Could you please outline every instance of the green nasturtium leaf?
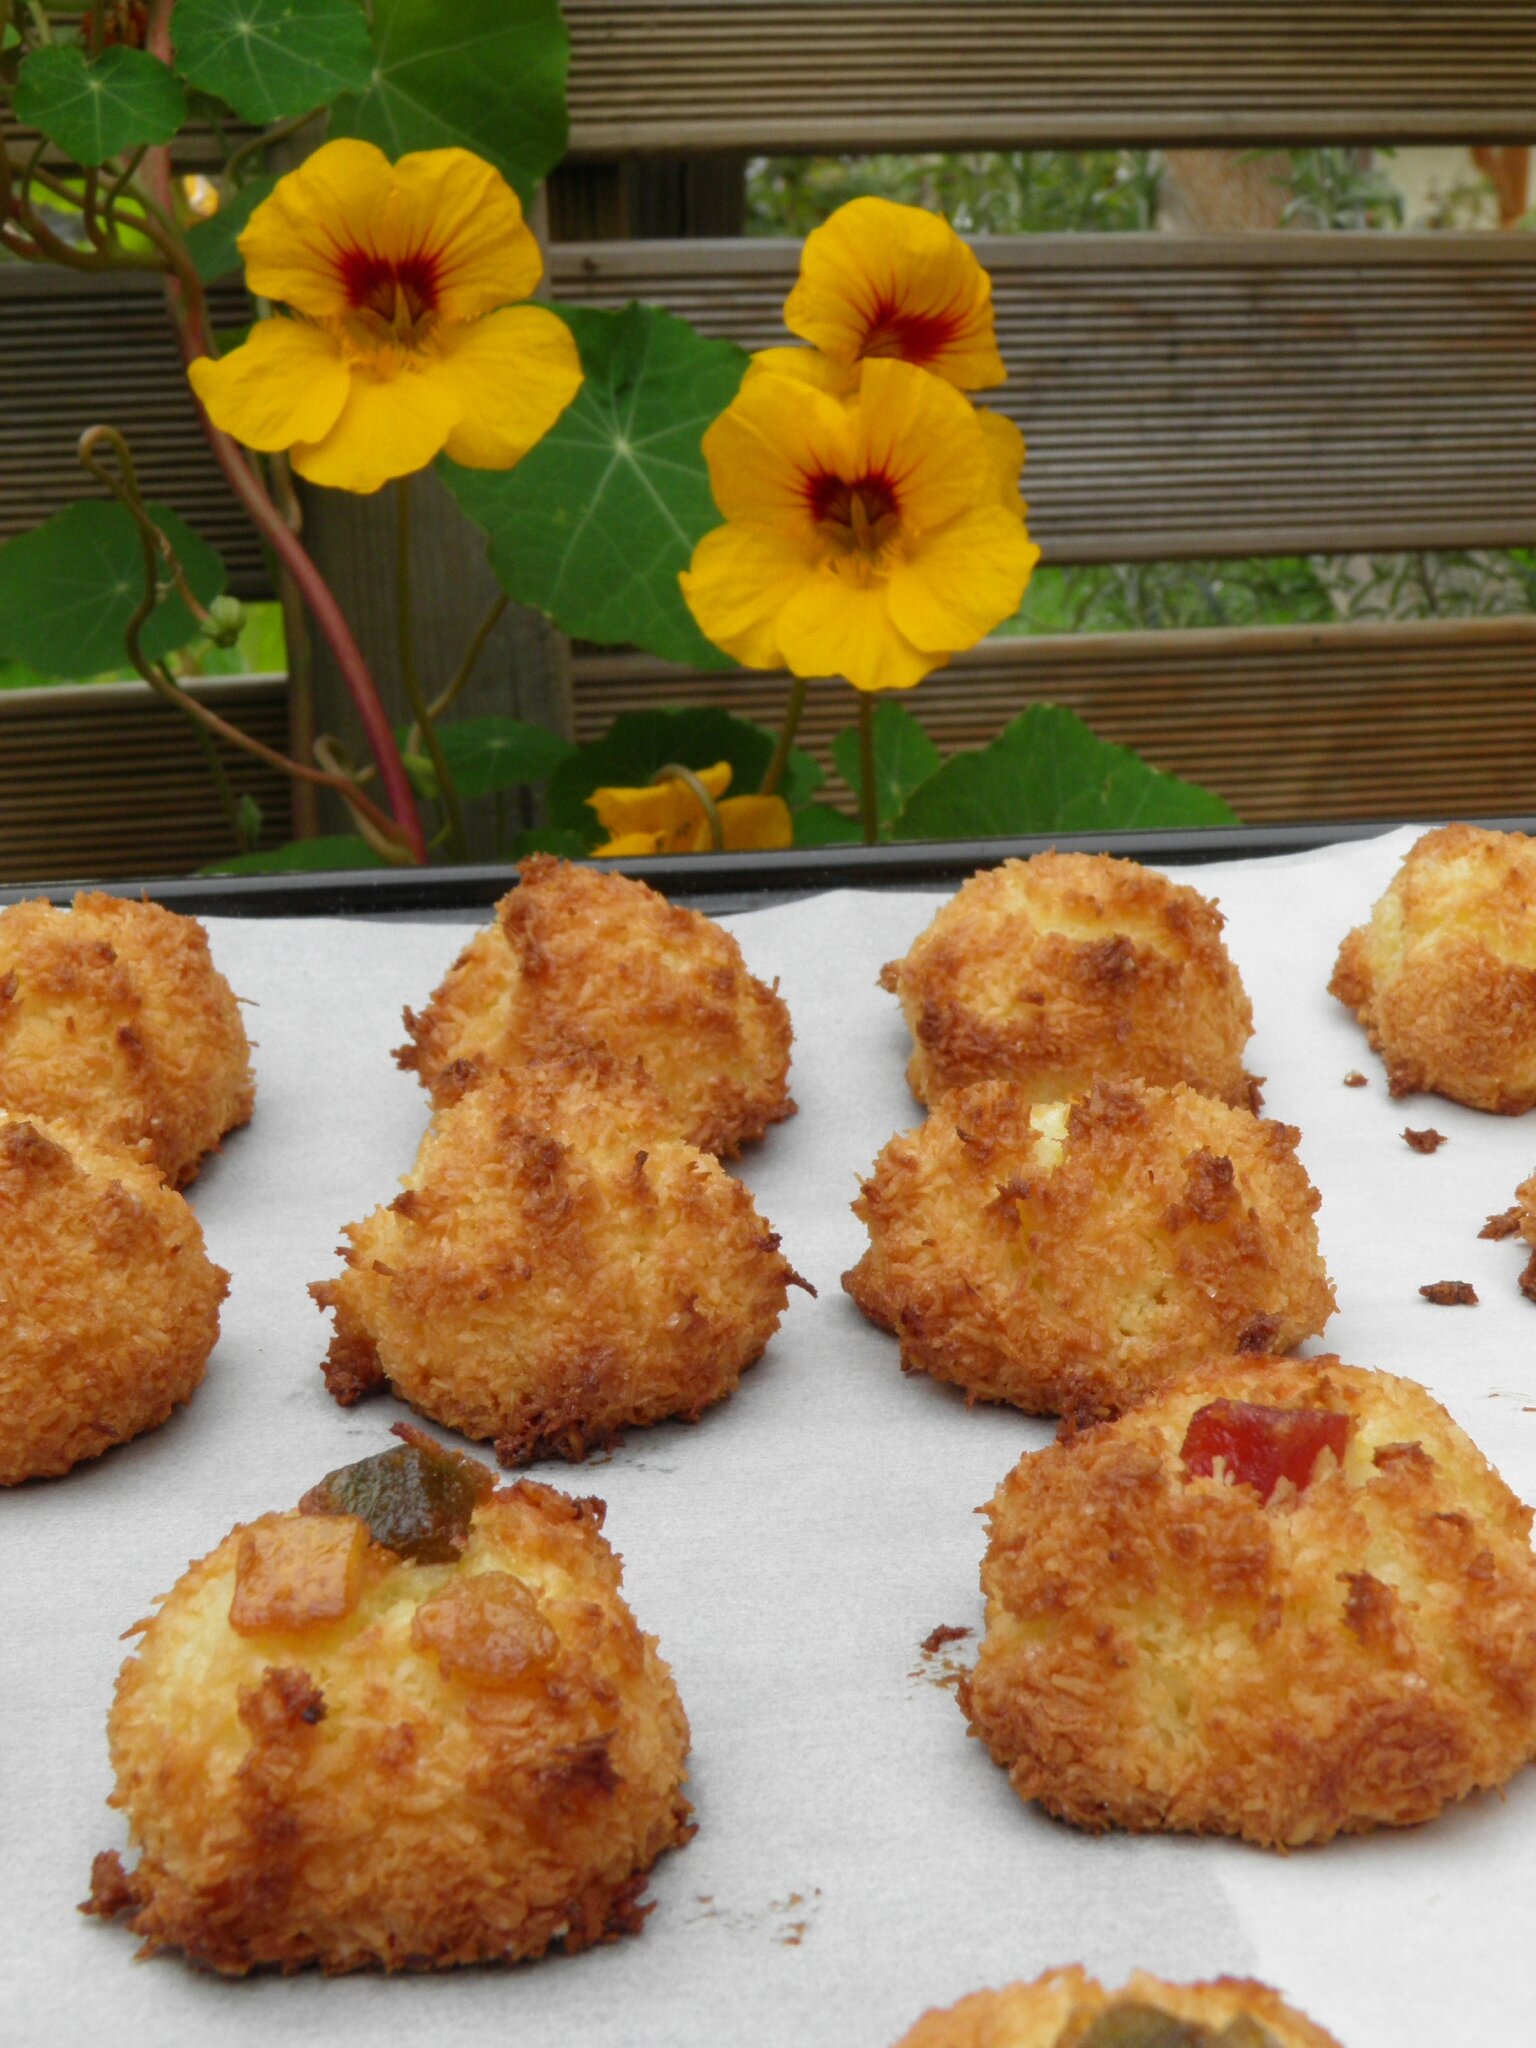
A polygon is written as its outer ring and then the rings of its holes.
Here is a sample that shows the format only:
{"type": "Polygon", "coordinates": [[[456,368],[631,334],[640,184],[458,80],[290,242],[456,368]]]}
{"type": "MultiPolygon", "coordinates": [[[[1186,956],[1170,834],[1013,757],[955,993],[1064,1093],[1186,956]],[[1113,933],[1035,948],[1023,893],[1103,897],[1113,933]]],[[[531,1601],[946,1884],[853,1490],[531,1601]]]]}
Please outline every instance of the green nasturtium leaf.
{"type": "Polygon", "coordinates": [[[509,857],[516,862],[534,853],[546,853],[566,859],[584,859],[591,850],[586,837],[568,829],[545,826],[523,831],[514,837],[508,850],[509,857]]]}
{"type": "Polygon", "coordinates": [[[359,835],[330,835],[290,843],[271,850],[231,856],[198,870],[203,875],[315,872],[377,868],[387,865],[359,835]]]}
{"type": "Polygon", "coordinates": [[[565,153],[568,137],[566,94],[569,42],[558,0],[374,0],[372,11],[373,68],[371,81],[358,97],[342,97],[333,111],[331,133],[371,140],[393,158],[412,151],[444,147],[465,147],[496,165],[528,206],[538,185],[565,153]]]}
{"type": "Polygon", "coordinates": [[[892,838],[919,840],[1230,824],[1238,822],[1230,807],[1216,794],[1154,768],[1131,750],[1100,740],[1074,713],[1056,706],[1035,705],[1005,728],[999,738],[980,751],[953,755],[914,792],[893,822],[892,838]]]}
{"type": "Polygon", "coordinates": [[[128,150],[171,140],[187,117],[186,97],[181,83],[167,66],[146,52],[119,43],[91,61],[79,45],[56,43],[32,50],[21,66],[13,104],[18,119],[39,129],[76,163],[92,168],[128,150]]]}
{"type": "Polygon", "coordinates": [[[572,745],[546,728],[505,717],[490,716],[459,721],[439,728],[438,737],[459,794],[467,798],[543,781],[576,751],[572,745]]]}
{"type": "Polygon", "coordinates": [[[862,839],[861,827],[856,819],[823,804],[812,803],[793,811],[794,845],[798,848],[813,848],[831,845],[857,843],[862,839]]]}
{"type": "Polygon", "coordinates": [[[748,359],[734,344],[702,338],[687,322],[654,308],[632,305],[618,312],[555,308],[575,334],[587,381],[550,433],[511,471],[469,470],[442,459],[438,470],[467,515],[489,535],[491,564],[514,600],[544,610],[569,634],[601,643],[630,643],[667,659],[717,671],[734,665],[701,633],[683,599],[677,580],[701,535],[720,524],[700,444],[704,431],[735,396],[748,359]]]}
{"type": "MultiPolygon", "coordinates": [[[[608,836],[584,800],[597,788],[645,786],[662,766],[675,763],[698,770],[724,760],[732,766],[732,780],[726,796],[755,793],[772,755],[775,736],[763,728],[714,708],[685,708],[626,713],[617,718],[602,739],[577,749],[550,777],[546,797],[550,825],[578,833],[589,848],[608,836]]],[[[810,795],[822,780],[820,771],[809,757],[794,750],[780,791],[792,807],[810,795]]]]}
{"type": "MultiPolygon", "coordinates": [[[[0,655],[54,676],[82,680],[122,666],[125,660],[125,630],[144,592],[142,554],[137,529],[126,511],[115,502],[84,501],[65,508],[46,523],[0,547],[0,655]]],[[[224,589],[225,571],[215,552],[167,508],[150,505],[149,514],[168,537],[200,602],[206,606],[224,589]]],[[[195,638],[199,629],[184,604],[173,594],[162,602],[144,627],[143,647],[152,658],[161,658],[195,638]]]]}
{"type": "Polygon", "coordinates": [[[186,244],[199,276],[206,285],[216,283],[242,266],[237,241],[257,206],[271,193],[277,182],[276,175],[261,174],[250,179],[210,218],[193,226],[186,235],[186,244]]]}
{"type": "MultiPolygon", "coordinates": [[[[873,713],[877,818],[882,829],[888,827],[914,792],[942,765],[940,751],[913,715],[902,704],[883,697],[876,702],[873,713]]],[[[856,726],[836,735],[831,750],[838,772],[857,795],[863,795],[859,732],[856,726]]]]}
{"type": "Polygon", "coordinates": [[[373,52],[366,19],[358,0],[179,0],[173,17],[177,64],[192,85],[223,100],[247,122],[266,123],[325,106],[342,93],[366,91],[373,72],[373,52]]]}

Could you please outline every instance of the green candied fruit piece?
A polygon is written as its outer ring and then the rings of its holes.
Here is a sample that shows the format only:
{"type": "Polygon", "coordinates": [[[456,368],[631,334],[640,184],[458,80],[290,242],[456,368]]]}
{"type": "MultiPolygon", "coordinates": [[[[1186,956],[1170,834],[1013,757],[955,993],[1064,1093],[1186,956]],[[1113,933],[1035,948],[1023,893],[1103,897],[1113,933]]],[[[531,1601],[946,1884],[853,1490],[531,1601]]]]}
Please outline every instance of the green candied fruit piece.
{"type": "Polygon", "coordinates": [[[406,1439],[400,1446],[333,1471],[302,1497],[300,1510],[310,1514],[351,1514],[365,1523],[375,1541],[405,1558],[424,1563],[454,1562],[464,1550],[475,1506],[495,1489],[495,1476],[476,1460],[441,1446],[425,1432],[400,1424],[395,1431],[406,1439]]]}
{"type": "Polygon", "coordinates": [[[1280,2048],[1271,2033],[1248,2015],[1237,2016],[1218,2032],[1200,2022],[1184,2020],[1151,2007],[1135,2002],[1117,2005],[1098,2015],[1084,2034],[1074,2037],[1069,2029],[1066,2038],[1073,2048],[1280,2048]]]}
{"type": "Polygon", "coordinates": [[[1085,2034],[1073,2042],[1072,2048],[1215,2048],[1216,2037],[1201,2023],[1182,2020],[1139,2002],[1115,2005],[1098,2016],[1085,2034]]]}

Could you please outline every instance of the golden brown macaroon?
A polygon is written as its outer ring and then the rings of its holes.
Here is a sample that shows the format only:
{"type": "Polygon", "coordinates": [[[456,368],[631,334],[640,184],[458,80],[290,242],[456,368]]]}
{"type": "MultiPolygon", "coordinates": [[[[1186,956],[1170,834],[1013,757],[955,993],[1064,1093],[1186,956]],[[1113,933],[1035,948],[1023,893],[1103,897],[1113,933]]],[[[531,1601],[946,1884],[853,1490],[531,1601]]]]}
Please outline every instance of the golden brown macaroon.
{"type": "Polygon", "coordinates": [[[397,1053],[401,1066],[415,1071],[440,1107],[495,1068],[519,1064],[531,1052],[580,1042],[628,1059],[639,1058],[673,1109],[675,1136],[726,1158],[795,1111],[786,1089],[792,1030],[783,999],[748,972],[735,939],[698,912],[675,906],[638,881],[540,855],[520,864],[520,885],[499,902],[496,922],[472,940],[420,1016],[407,1009],[404,1018],[412,1042],[397,1053]]]}
{"type": "Polygon", "coordinates": [[[882,969],[880,985],[899,997],[915,1043],[907,1078],[917,1099],[931,1105],[947,1091],[986,1079],[1008,1077],[1033,1101],[1049,1102],[1082,1093],[1096,1080],[1137,1079],[1162,1086],[1186,1085],[1234,1104],[1258,1108],[1258,1082],[1243,1070],[1243,1052],[1252,1031],[1252,1008],[1220,936],[1225,920],[1209,899],[1127,859],[1051,852],[980,871],[944,905],[905,956],[882,969]]]}
{"type": "Polygon", "coordinates": [[[1298,1847],[1348,1833],[1426,1822],[1451,1801],[1506,1782],[1536,1751],[1536,1562],[1529,1544],[1531,1516],[1432,1396],[1414,1382],[1321,1358],[1209,1364],[1140,1408],[1025,1457],[992,1499],[986,1561],[987,1634],[960,1698],[971,1724],[1021,1795],[1080,1827],[1235,1835],[1267,1847],[1298,1847]]]}
{"type": "Polygon", "coordinates": [[[162,1424],[199,1384],[216,1338],[229,1276],[206,1257],[201,1229],[188,1203],[126,1149],[55,1122],[0,1111],[0,1398],[0,1486],[59,1473],[162,1424]]]}
{"type": "Polygon", "coordinates": [[[648,1119],[664,1112],[646,1077],[608,1056],[568,1056],[488,1077],[433,1120],[402,1195],[348,1230],[347,1271],[309,1290],[321,1307],[335,1311],[335,1334],[324,1368],[328,1387],[344,1405],[385,1384],[422,1412],[474,1438],[494,1440],[501,1462],[516,1465],[544,1455],[580,1459],[627,1428],[673,1417],[690,1420],[732,1391],[776,1330],[794,1275],[747,1193],[712,1157],[672,1138],[650,1136],[648,1119]]]}
{"type": "Polygon", "coordinates": [[[1205,1354],[1286,1351],[1322,1330],[1335,1305],[1312,1220],[1320,1201],[1295,1153],[1298,1131],[1184,1088],[1165,1090],[1129,1083],[1098,1087],[1077,1103],[1035,1104],[1008,1082],[993,1081],[945,1096],[924,1125],[889,1142],[853,1206],[870,1231],[871,1248],[843,1282],[862,1310],[900,1338],[902,1366],[963,1387],[971,1399],[1008,1402],[1031,1413],[1104,1416],[1142,1400],[1205,1354]]]}
{"type": "Polygon", "coordinates": [[[538,1956],[558,1942],[571,1952],[640,1928],[639,1896],[656,1856],[692,1835],[683,1787],[689,1730],[669,1670],[620,1597],[621,1562],[600,1534],[604,1506],[528,1481],[495,1493],[490,1472],[409,1430],[407,1446],[332,1475],[299,1508],[237,1528],[175,1584],[121,1672],[108,1729],[117,1790],[140,1861],[129,1874],[115,1851],[97,1856],[87,1912],[124,1914],[149,1951],[176,1946],[201,1965],[235,1976],[260,1967],[427,1969],[538,1956]]]}
{"type": "Polygon", "coordinates": [[[1503,833],[1456,824],[1428,833],[1414,845],[1366,924],[1350,932],[1341,946],[1329,991],[1355,1012],[1386,1068],[1391,1094],[1434,1092],[1476,1109],[1514,1116],[1536,1107],[1536,841],[1519,832],[1503,833]]]}
{"type": "Polygon", "coordinates": [[[1078,1966],[1048,1972],[1034,1981],[976,1993],[947,2008],[929,2011],[895,2048],[1340,2048],[1335,2039],[1259,1982],[1228,1978],[1192,1985],[1177,1985],[1138,1970],[1120,1991],[1109,1992],[1078,1966]]]}
{"type": "Polygon", "coordinates": [[[0,1105],[23,1115],[57,1118],[125,1145],[177,1187],[194,1179],[203,1157],[253,1114],[254,1086],[247,1040],[236,999],[212,962],[202,925],[155,904],[81,893],[67,911],[35,898],[0,911],[0,1105]]]}

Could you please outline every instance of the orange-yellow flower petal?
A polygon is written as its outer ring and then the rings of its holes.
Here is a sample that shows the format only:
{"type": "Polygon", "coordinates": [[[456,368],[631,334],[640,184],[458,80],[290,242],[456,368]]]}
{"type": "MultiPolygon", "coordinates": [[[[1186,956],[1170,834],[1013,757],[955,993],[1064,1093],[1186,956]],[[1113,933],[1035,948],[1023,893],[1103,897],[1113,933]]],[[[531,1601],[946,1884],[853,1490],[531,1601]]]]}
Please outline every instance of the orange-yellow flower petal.
{"type": "Polygon", "coordinates": [[[903,529],[908,532],[935,527],[996,496],[997,463],[976,421],[976,410],[957,390],[934,376],[894,361],[869,361],[863,368],[857,409],[848,415],[853,425],[853,458],[857,472],[886,477],[900,502],[903,529]]]}
{"type": "Polygon", "coordinates": [[[894,626],[919,649],[946,654],[974,644],[1016,612],[1040,551],[1028,538],[1021,520],[998,505],[984,506],[915,543],[891,568],[887,587],[890,613],[894,626]]]}
{"type": "Polygon", "coordinates": [[[849,398],[857,392],[859,381],[859,364],[834,359],[818,350],[806,347],[777,347],[756,352],[750,357],[744,382],[765,374],[788,376],[840,398],[849,398]]]}
{"type": "Polygon", "coordinates": [[[1026,516],[1027,507],[1020,490],[1020,477],[1026,454],[1024,436],[1014,422],[1002,414],[987,408],[977,408],[974,417],[987,441],[995,463],[1001,503],[1019,518],[1026,516]]]}
{"type": "Polygon", "coordinates": [[[786,663],[799,676],[841,675],[863,692],[911,688],[949,656],[920,651],[894,624],[884,588],[859,586],[826,569],[803,583],[780,614],[778,629],[786,663]]]}
{"type": "Polygon", "coordinates": [[[247,446],[264,451],[284,450],[296,441],[318,441],[330,432],[347,402],[351,380],[335,341],[321,329],[303,321],[275,318],[255,324],[246,342],[220,359],[202,358],[190,364],[188,374],[193,390],[215,424],[247,446]]]}
{"type": "Polygon", "coordinates": [[[592,849],[594,857],[649,857],[668,851],[665,834],[637,832],[622,835],[592,849]]]}
{"type": "Polygon", "coordinates": [[[473,320],[499,306],[531,296],[543,274],[543,259],[536,239],[526,225],[518,195],[491,163],[463,149],[450,148],[406,154],[391,169],[392,188],[384,203],[379,253],[398,260],[420,250],[435,255],[437,309],[444,319],[455,322],[473,320]]]}
{"type": "Polygon", "coordinates": [[[556,315],[537,305],[498,310],[444,334],[441,359],[429,374],[458,394],[461,417],[446,441],[446,454],[471,468],[510,468],[549,431],[580,389],[583,373],[572,333],[556,315]]]}
{"type": "Polygon", "coordinates": [[[810,532],[813,514],[805,480],[820,473],[842,474],[855,459],[849,411],[833,397],[789,378],[768,373],[744,381],[734,402],[708,428],[702,444],[716,505],[726,519],[810,532]]]}
{"type": "Polygon", "coordinates": [[[1004,381],[1007,374],[995,343],[990,277],[943,217],[873,196],[850,201],[805,240],[799,279],[786,302],[785,321],[790,330],[837,360],[895,356],[930,370],[966,391],[988,388],[1004,381]]]}
{"type": "Polygon", "coordinates": [[[787,804],[777,796],[746,795],[730,799],[719,805],[724,851],[785,850],[793,844],[793,823],[787,804]]]}
{"type": "Polygon", "coordinates": [[[376,244],[390,172],[389,160],[371,143],[348,139],[329,143],[280,180],[272,194],[256,208],[237,241],[246,269],[247,284],[253,293],[290,306],[314,318],[342,317],[353,308],[341,262],[347,247],[376,244]]]}
{"type": "Polygon", "coordinates": [[[352,369],[348,399],[332,430],[319,442],[295,444],[290,453],[294,469],[311,482],[365,495],[378,490],[386,483],[426,467],[444,447],[460,416],[460,398],[447,381],[406,368],[384,376],[362,364],[352,369]]]}
{"type": "Polygon", "coordinates": [[[775,668],[785,661],[777,631],[780,612],[810,571],[805,549],[771,531],[744,525],[726,525],[708,532],[696,546],[690,568],[679,576],[684,597],[705,636],[735,659],[753,668],[775,668]]]}

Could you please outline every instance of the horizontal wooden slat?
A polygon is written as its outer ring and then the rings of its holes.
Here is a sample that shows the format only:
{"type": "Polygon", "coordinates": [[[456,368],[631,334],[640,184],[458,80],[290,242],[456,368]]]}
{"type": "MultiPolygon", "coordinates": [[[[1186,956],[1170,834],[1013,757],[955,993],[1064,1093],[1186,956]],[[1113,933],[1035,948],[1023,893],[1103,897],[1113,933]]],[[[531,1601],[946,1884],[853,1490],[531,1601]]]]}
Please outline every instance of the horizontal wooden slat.
{"type": "MultiPolygon", "coordinates": [[[[1031,447],[1024,480],[1034,532],[1052,563],[1343,550],[1525,545],[1536,532],[1536,237],[1254,234],[1187,238],[1160,235],[1024,236],[976,242],[993,276],[999,340],[1011,381],[987,400],[1017,419],[1031,447]]],[[[595,307],[648,298],[752,349],[786,341],[780,310],[798,263],[798,243],[691,241],[569,244],[552,252],[556,296],[595,307]]]]}
{"type": "MultiPolygon", "coordinates": [[[[270,578],[254,530],[222,478],[198,423],[157,277],[91,277],[40,267],[0,264],[0,542],[38,524],[70,501],[99,493],[76,459],[75,445],[82,430],[95,423],[111,424],[128,436],[146,498],[171,505],[219,552],[228,570],[231,590],[244,599],[271,596],[270,578]]],[[[209,294],[214,325],[235,326],[251,317],[242,287],[226,285],[209,294]]]]}
{"type": "MultiPolygon", "coordinates": [[[[203,753],[186,719],[139,684],[0,692],[0,879],[9,882],[188,872],[230,851],[232,842],[203,753]]],[[[209,679],[189,686],[231,722],[277,749],[287,745],[288,702],[284,678],[209,679]]],[[[243,752],[219,746],[235,795],[251,794],[263,811],[262,845],[278,845],[291,836],[291,801],[288,780],[243,752]]]]}
{"type": "Polygon", "coordinates": [[[1202,0],[564,0],[572,37],[572,148],[589,155],[672,150],[816,151],[1259,142],[1519,142],[1536,140],[1536,9],[1524,0],[1202,0]]]}
{"type": "MultiPolygon", "coordinates": [[[[904,700],[944,750],[983,744],[1033,701],[1050,701],[1076,710],[1104,738],[1135,747],[1158,766],[1213,787],[1250,823],[1324,819],[1513,814],[1528,809],[1536,778],[1536,618],[1489,621],[1256,629],[995,640],[960,656],[904,700]]],[[[704,675],[630,655],[585,655],[574,664],[577,737],[594,738],[622,711],[669,703],[716,704],[773,726],[782,718],[789,680],[781,675],[741,671],[704,675]]],[[[856,716],[854,693],[828,683],[811,688],[801,740],[828,766],[827,742],[856,716]]]]}

